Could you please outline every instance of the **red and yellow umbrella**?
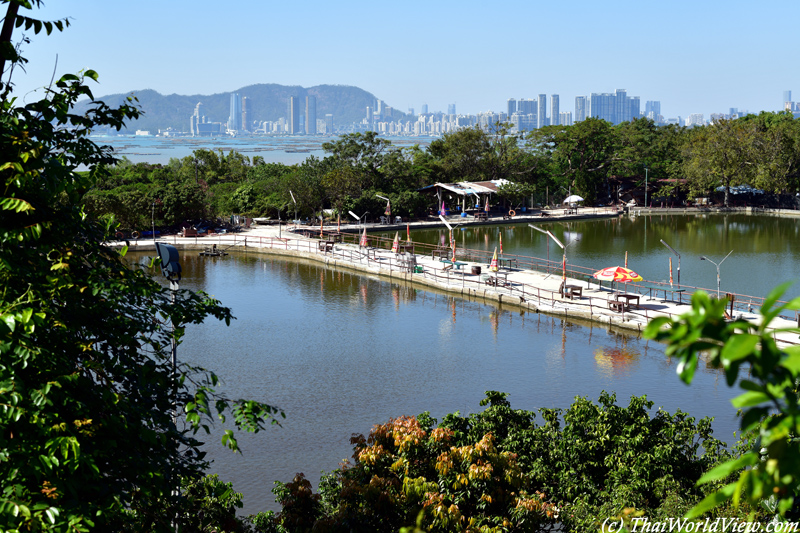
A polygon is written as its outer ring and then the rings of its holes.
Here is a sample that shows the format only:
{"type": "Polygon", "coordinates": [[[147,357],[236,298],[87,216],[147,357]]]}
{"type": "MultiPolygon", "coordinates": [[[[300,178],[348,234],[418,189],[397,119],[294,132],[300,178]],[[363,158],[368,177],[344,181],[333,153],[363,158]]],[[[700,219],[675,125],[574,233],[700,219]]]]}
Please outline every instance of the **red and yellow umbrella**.
{"type": "Polygon", "coordinates": [[[497,248],[495,248],[493,256],[490,265],[489,269],[496,272],[499,270],[498,265],[498,261],[497,248]]]}
{"type": "Polygon", "coordinates": [[[643,281],[643,278],[635,272],[624,267],[618,266],[608,267],[599,271],[595,272],[593,276],[595,279],[627,283],[630,282],[643,281]]]}
{"type": "Polygon", "coordinates": [[[399,250],[399,232],[396,232],[396,235],[394,239],[391,251],[396,254],[399,250]]]}
{"type": "Polygon", "coordinates": [[[368,245],[367,232],[365,227],[364,230],[360,240],[359,245],[361,247],[367,247],[368,245]]]}

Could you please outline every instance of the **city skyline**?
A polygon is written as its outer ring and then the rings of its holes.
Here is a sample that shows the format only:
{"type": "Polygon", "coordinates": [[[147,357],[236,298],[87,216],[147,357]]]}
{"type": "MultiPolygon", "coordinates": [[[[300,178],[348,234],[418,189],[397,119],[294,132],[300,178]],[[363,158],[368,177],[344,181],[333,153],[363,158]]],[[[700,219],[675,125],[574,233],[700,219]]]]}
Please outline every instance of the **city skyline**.
{"type": "Polygon", "coordinates": [[[118,3],[86,0],[48,4],[36,14],[45,19],[73,18],[65,33],[48,37],[34,36],[22,52],[31,62],[13,75],[19,97],[50,82],[58,55],[57,75],[90,67],[100,73],[100,85],[92,88],[97,96],[151,88],[163,94],[231,93],[256,82],[306,86],[325,84],[351,85],[363,88],[396,109],[430,107],[431,111],[446,111],[451,104],[464,114],[504,111],[508,98],[537,98],[539,94],[560,95],[560,109],[571,111],[576,97],[625,88],[645,101],[660,101],[664,118],[725,113],[732,108],[753,112],[782,110],[782,92],[797,89],[800,76],[781,51],[794,49],[791,31],[782,31],[776,23],[795,6],[787,1],[773,1],[757,8],[745,2],[674,2],[668,9],[632,2],[617,3],[613,9],[591,2],[534,5],[520,1],[506,1],[499,5],[410,2],[398,10],[357,1],[343,6],[313,1],[303,3],[304,39],[297,39],[295,26],[275,23],[297,17],[298,6],[244,1],[237,10],[248,14],[238,19],[236,32],[227,32],[215,17],[218,6],[205,0],[162,4],[144,0],[133,11],[118,3]],[[510,12],[515,20],[565,20],[564,25],[536,24],[536,32],[504,30],[510,12]],[[362,32],[363,28],[385,27],[390,31],[362,32]],[[492,21],[497,22],[497,30],[488,29],[492,21]]]}

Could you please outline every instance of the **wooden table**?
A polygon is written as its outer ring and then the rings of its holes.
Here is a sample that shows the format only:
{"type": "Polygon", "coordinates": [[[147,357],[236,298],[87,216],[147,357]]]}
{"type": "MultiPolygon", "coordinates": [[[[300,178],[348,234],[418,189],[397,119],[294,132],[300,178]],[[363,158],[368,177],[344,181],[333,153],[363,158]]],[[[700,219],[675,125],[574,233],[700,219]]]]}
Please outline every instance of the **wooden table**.
{"type": "Polygon", "coordinates": [[[513,264],[515,268],[518,267],[518,263],[516,258],[499,258],[498,263],[501,268],[510,268],[512,264],[513,264]]]}
{"type": "Polygon", "coordinates": [[[412,244],[406,244],[400,243],[398,246],[398,253],[402,253],[409,252],[414,253],[414,245],[412,244]]]}
{"type": "Polygon", "coordinates": [[[505,287],[509,285],[507,278],[508,274],[507,272],[492,272],[486,280],[486,284],[494,286],[494,287],[501,286],[505,287]]]}
{"type": "Polygon", "coordinates": [[[474,214],[474,218],[477,220],[481,220],[486,221],[488,220],[488,213],[484,212],[478,212],[474,214]]]}
{"type": "Polygon", "coordinates": [[[623,301],[609,300],[608,303],[609,308],[613,311],[622,313],[625,309],[626,303],[623,301]]]}
{"type": "Polygon", "coordinates": [[[575,214],[577,214],[577,208],[566,208],[568,209],[564,209],[564,215],[575,214]]]}
{"type": "Polygon", "coordinates": [[[653,291],[657,292],[656,293],[656,298],[657,300],[658,291],[664,291],[664,299],[660,301],[663,303],[667,301],[667,297],[666,296],[667,292],[673,293],[673,297],[671,301],[674,301],[674,294],[678,292],[679,298],[679,303],[682,303],[682,293],[685,292],[685,289],[677,289],[665,286],[650,284],[640,284],[649,290],[649,298],[653,300],[653,291]]]}
{"type": "Polygon", "coordinates": [[[436,258],[437,256],[441,258],[445,258],[449,257],[452,252],[453,251],[449,248],[437,248],[433,250],[432,251],[432,258],[436,258]]]}
{"type": "Polygon", "coordinates": [[[641,297],[637,294],[622,293],[615,295],[615,300],[619,302],[624,301],[625,306],[628,310],[634,304],[638,310],[641,297]],[[635,300],[635,304],[633,303],[635,300]]]}
{"type": "Polygon", "coordinates": [[[447,264],[453,266],[458,270],[461,270],[462,267],[467,264],[467,263],[456,261],[454,262],[448,259],[441,259],[440,261],[445,264],[447,264]]]}
{"type": "Polygon", "coordinates": [[[566,285],[564,289],[564,294],[563,292],[564,297],[575,300],[576,296],[578,299],[582,298],[582,287],[577,285],[566,285]]]}
{"type": "Polygon", "coordinates": [[[332,251],[333,251],[334,246],[334,242],[332,241],[319,241],[318,244],[319,251],[327,252],[332,251]]]}

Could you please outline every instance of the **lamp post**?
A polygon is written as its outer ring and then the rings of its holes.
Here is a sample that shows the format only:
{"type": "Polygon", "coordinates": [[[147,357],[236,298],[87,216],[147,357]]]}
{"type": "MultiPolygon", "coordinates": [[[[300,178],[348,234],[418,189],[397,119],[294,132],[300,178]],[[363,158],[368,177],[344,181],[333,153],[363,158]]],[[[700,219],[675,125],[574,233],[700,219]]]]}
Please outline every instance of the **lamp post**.
{"type": "Polygon", "coordinates": [[[297,203],[294,196],[293,195],[292,191],[290,189],[290,194],[295,207],[295,218],[294,216],[295,230],[297,226],[297,203]]]}
{"type": "MultiPolygon", "coordinates": [[[[386,197],[376,194],[375,196],[379,198],[383,199],[387,201],[387,206],[386,210],[384,214],[389,218],[391,217],[391,208],[390,199],[386,197]]],[[[391,220],[387,220],[387,223],[391,223],[391,220]]]]}
{"type": "MultiPolygon", "coordinates": [[[[548,230],[544,230],[534,225],[529,224],[529,228],[530,227],[538,231],[547,235],[554,240],[557,245],[562,248],[563,252],[563,259],[564,265],[566,262],[566,249],[574,243],[579,241],[579,239],[574,239],[570,241],[565,245],[558,239],[548,230]]],[[[548,270],[549,268],[549,239],[547,242],[547,252],[548,270]]]]}
{"type": "Polygon", "coordinates": [[[720,267],[724,260],[734,251],[732,250],[718,263],[717,263],[704,256],[699,257],[702,260],[706,260],[716,265],[717,273],[717,279],[718,291],[717,298],[720,299],[720,267]]]}
{"type": "Polygon", "coordinates": [[[366,212],[360,217],[353,212],[352,211],[348,211],[349,214],[359,222],[359,227],[363,226],[361,220],[363,217],[365,222],[365,218],[369,213],[370,212],[366,212]]]}
{"type": "MultiPolygon", "coordinates": [[[[179,282],[181,278],[181,269],[178,251],[174,246],[164,243],[154,242],[157,254],[160,260],[161,268],[162,272],[170,284],[171,300],[171,304],[174,305],[176,300],[176,294],[179,288],[179,282]]],[[[171,320],[171,351],[172,377],[171,381],[172,389],[172,393],[174,400],[172,414],[172,420],[173,424],[177,424],[177,382],[176,354],[177,346],[175,332],[176,327],[174,321],[175,320],[171,320]]],[[[179,488],[175,487],[172,493],[174,496],[179,494],[179,488]]],[[[176,519],[173,523],[174,528],[176,532],[178,531],[177,520],[177,514],[176,519]]]]}
{"type": "Polygon", "coordinates": [[[155,246],[156,244],[155,228],[154,221],[154,213],[156,202],[154,199],[152,203],[151,220],[153,234],[152,235],[154,243],[155,246]]]}
{"type": "Polygon", "coordinates": [[[680,287],[680,281],[681,263],[681,259],[680,254],[662,239],[659,241],[670,250],[678,257],[677,280],[678,287],[680,287]]]}

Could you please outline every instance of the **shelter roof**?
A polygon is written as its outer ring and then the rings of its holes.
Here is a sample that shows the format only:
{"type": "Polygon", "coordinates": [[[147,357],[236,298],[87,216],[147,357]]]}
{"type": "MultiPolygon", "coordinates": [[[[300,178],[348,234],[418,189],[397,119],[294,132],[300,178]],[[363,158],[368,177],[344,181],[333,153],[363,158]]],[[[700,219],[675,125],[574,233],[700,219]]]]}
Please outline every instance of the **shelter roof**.
{"type": "Polygon", "coordinates": [[[499,180],[494,180],[477,182],[439,183],[432,184],[419,190],[427,193],[437,189],[443,189],[454,194],[465,196],[485,194],[495,194],[500,186],[512,183],[504,179],[499,180]]]}

